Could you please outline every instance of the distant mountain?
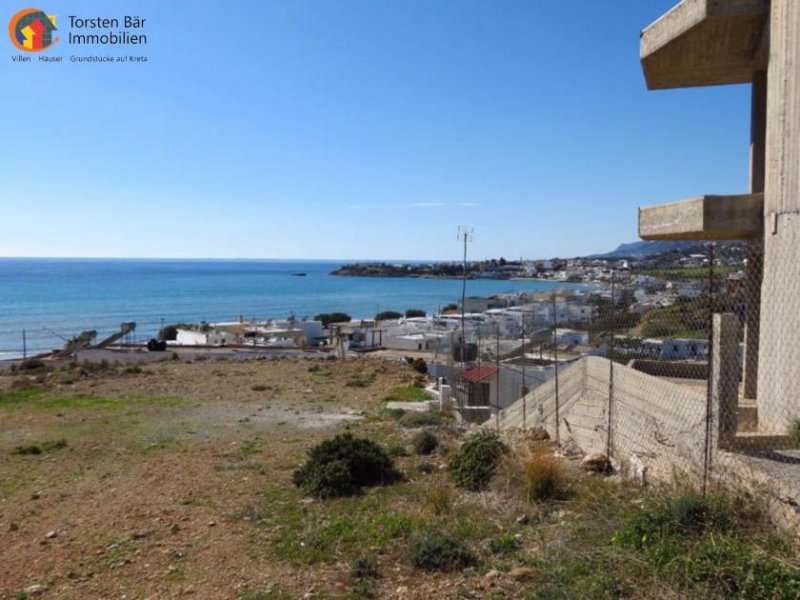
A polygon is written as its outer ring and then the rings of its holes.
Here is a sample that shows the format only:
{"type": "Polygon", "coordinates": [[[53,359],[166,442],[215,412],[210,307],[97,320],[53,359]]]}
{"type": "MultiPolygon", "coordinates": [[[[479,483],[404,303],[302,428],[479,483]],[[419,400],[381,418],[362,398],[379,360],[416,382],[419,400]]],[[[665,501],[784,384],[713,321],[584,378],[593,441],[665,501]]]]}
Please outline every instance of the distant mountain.
{"type": "Polygon", "coordinates": [[[657,255],[668,252],[677,251],[688,251],[695,248],[701,248],[705,242],[690,240],[684,241],[641,241],[619,245],[615,250],[607,253],[588,256],[585,258],[642,258],[657,255]]]}

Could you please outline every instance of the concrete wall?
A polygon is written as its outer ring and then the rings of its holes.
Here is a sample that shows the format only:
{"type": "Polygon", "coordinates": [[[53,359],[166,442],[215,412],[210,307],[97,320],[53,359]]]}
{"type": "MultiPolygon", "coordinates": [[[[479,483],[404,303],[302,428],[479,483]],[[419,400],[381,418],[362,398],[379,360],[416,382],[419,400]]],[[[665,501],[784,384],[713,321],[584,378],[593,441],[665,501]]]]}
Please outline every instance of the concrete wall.
{"type": "Polygon", "coordinates": [[[760,351],[757,396],[760,430],[769,433],[784,433],[792,419],[800,417],[800,287],[800,172],[800,13],[796,0],[772,0],[770,11],[770,40],[767,93],[766,166],[764,198],[765,223],[764,246],[764,267],[762,289],[759,347],[760,351]]]}
{"type": "Polygon", "coordinates": [[[648,477],[670,481],[676,473],[684,473],[698,478],[702,472],[705,444],[704,440],[706,400],[705,395],[686,387],[671,383],[618,364],[613,365],[613,400],[609,417],[609,384],[612,379],[610,361],[599,357],[586,357],[559,372],[559,418],[556,424],[555,379],[549,380],[500,414],[501,428],[522,428],[523,400],[525,405],[527,427],[544,426],[554,438],[558,426],[561,443],[571,440],[585,452],[607,452],[609,423],[611,427],[611,456],[625,468],[637,471],[646,470],[648,477]]]}

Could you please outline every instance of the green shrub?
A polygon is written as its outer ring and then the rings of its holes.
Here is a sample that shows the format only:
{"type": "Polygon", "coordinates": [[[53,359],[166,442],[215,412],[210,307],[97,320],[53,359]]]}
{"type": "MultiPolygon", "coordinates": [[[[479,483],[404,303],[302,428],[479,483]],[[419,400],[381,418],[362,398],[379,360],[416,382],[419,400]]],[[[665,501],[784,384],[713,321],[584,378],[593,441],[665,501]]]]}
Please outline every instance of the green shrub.
{"type": "Polygon", "coordinates": [[[478,561],[477,557],[465,544],[460,541],[440,534],[434,533],[413,543],[409,552],[409,560],[414,567],[428,570],[451,571],[477,565],[478,561]]]}
{"type": "Polygon", "coordinates": [[[424,430],[417,433],[412,440],[412,444],[415,452],[420,455],[427,455],[432,453],[439,445],[439,440],[434,434],[427,430],[424,430]]]}
{"type": "Polygon", "coordinates": [[[377,566],[373,557],[369,556],[360,556],[352,561],[350,567],[351,573],[351,577],[358,579],[377,576],[377,566]]]}
{"type": "Polygon", "coordinates": [[[483,490],[487,487],[503,455],[507,451],[507,447],[495,433],[484,433],[475,437],[464,444],[459,452],[450,463],[448,468],[451,476],[457,485],[473,491],[483,490]]]}
{"type": "Polygon", "coordinates": [[[307,493],[324,498],[350,495],[358,493],[366,486],[389,484],[401,479],[401,475],[395,468],[391,457],[377,444],[371,440],[355,438],[349,433],[322,442],[310,450],[306,463],[293,474],[293,482],[307,493]]]}

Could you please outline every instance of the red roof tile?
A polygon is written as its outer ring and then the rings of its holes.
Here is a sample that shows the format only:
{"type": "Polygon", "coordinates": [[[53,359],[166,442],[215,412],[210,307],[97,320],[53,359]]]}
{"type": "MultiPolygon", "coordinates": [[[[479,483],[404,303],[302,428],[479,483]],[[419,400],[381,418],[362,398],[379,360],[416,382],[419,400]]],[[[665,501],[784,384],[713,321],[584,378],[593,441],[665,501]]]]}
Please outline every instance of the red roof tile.
{"type": "Polygon", "coordinates": [[[478,382],[497,373],[498,369],[492,366],[486,366],[482,365],[480,366],[476,366],[466,370],[463,374],[464,380],[470,382],[478,382]]]}

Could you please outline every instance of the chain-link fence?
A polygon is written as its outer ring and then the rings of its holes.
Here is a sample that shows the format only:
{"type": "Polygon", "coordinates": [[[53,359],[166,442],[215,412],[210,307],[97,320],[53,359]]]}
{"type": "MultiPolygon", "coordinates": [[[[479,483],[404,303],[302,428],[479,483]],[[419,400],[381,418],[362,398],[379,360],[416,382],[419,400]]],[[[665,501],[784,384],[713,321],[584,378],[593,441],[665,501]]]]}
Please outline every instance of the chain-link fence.
{"type": "MultiPolygon", "coordinates": [[[[501,427],[545,426],[562,442],[574,442],[585,451],[604,451],[623,468],[644,476],[646,472],[666,478],[679,471],[696,475],[705,484],[712,478],[719,451],[751,454],[797,463],[790,449],[797,445],[800,428],[794,399],[765,391],[764,357],[766,344],[771,359],[781,352],[781,344],[797,343],[788,332],[779,339],[761,339],[760,320],[778,318],[771,311],[762,311],[761,284],[763,245],[759,242],[722,242],[699,244],[693,252],[678,251],[654,257],[613,261],[605,271],[603,284],[580,299],[563,292],[552,293],[553,316],[545,357],[555,364],[556,375],[500,414],[501,427]],[[579,301],[588,305],[589,319],[568,319],[579,301]]],[[[768,298],[768,303],[797,302],[795,298],[768,298]]]]}

